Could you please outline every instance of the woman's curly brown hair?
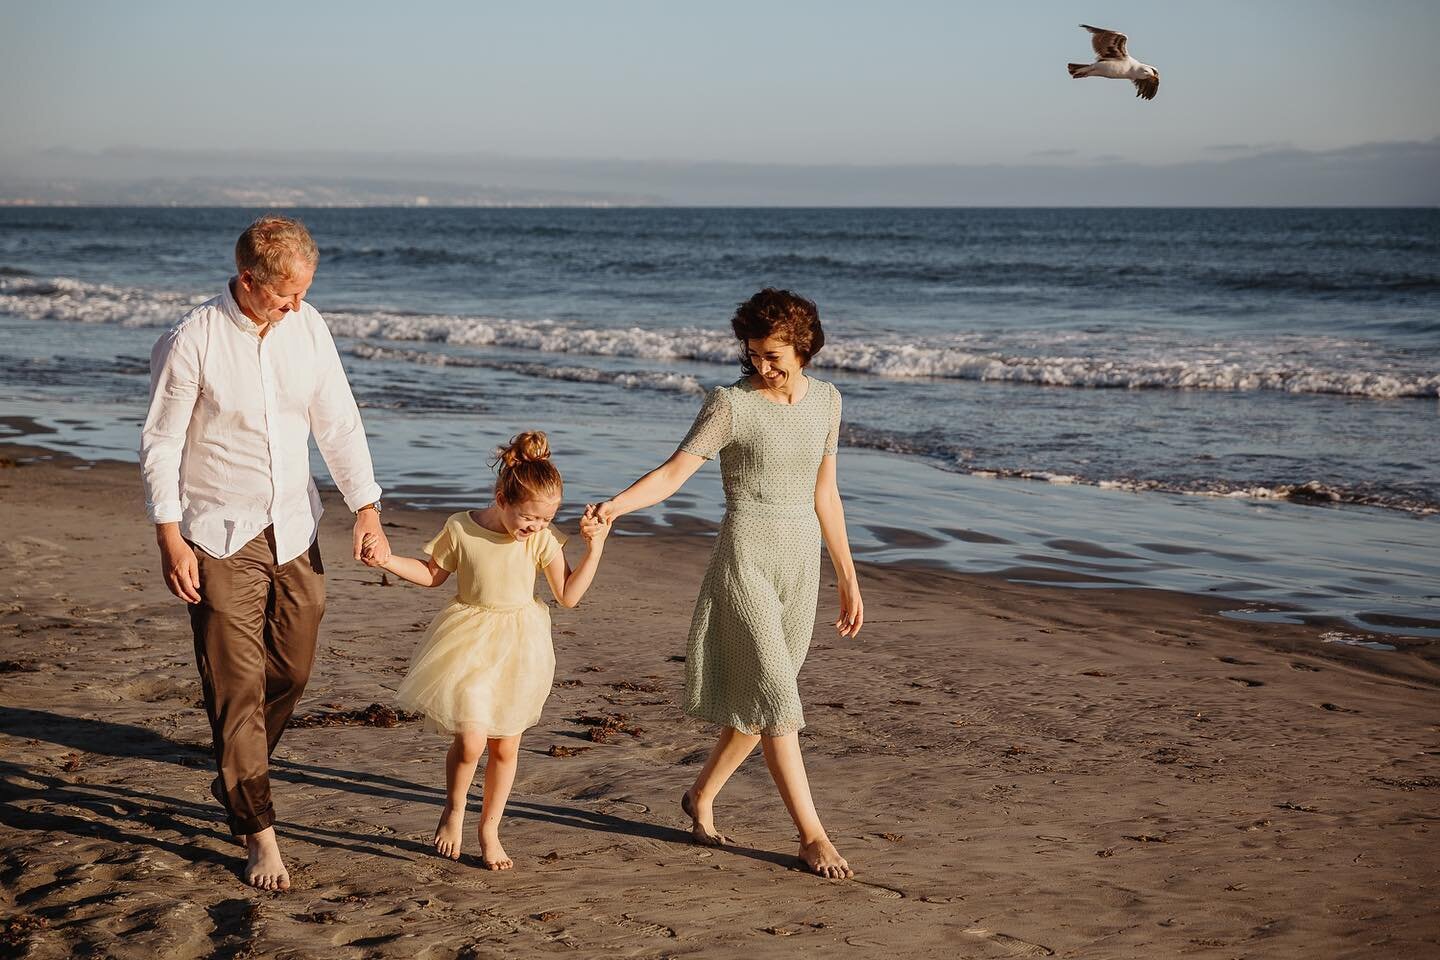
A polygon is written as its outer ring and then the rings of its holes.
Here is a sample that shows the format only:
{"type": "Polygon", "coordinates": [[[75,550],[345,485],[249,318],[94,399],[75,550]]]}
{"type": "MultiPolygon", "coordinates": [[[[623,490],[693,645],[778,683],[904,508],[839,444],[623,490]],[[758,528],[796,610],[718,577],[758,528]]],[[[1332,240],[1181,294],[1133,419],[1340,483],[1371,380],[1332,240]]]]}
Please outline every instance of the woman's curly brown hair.
{"type": "Polygon", "coordinates": [[[804,366],[824,346],[825,338],[815,303],[789,291],[772,288],[765,288],[740,305],[732,319],[732,327],[741,344],[741,368],[746,375],[753,375],[757,372],[748,355],[746,341],[776,336],[793,347],[804,366]]]}

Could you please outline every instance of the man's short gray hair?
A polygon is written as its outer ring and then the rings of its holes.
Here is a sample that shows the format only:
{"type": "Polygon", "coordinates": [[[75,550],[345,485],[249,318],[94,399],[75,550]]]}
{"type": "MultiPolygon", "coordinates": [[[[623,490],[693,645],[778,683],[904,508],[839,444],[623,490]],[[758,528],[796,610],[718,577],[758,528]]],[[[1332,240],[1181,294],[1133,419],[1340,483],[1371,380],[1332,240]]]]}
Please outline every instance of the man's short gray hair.
{"type": "Polygon", "coordinates": [[[241,235],[236,244],[234,253],[238,272],[248,271],[261,284],[289,278],[293,261],[297,257],[313,267],[318,265],[318,249],[308,230],[299,220],[277,215],[264,215],[254,221],[241,235]]]}

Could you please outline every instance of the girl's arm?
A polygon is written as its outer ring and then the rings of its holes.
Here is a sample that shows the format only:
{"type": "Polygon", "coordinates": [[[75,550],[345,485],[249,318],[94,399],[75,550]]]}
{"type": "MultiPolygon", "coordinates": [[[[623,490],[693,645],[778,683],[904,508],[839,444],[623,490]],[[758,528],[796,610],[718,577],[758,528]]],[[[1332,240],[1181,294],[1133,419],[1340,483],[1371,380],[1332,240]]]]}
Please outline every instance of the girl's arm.
{"type": "Polygon", "coordinates": [[[611,499],[599,505],[597,510],[599,517],[607,523],[621,516],[660,503],[678,491],[705,461],[702,457],[678,449],[666,462],[648,473],[611,499]]]}
{"type": "Polygon", "coordinates": [[[412,583],[425,587],[438,587],[448,579],[450,572],[439,566],[432,557],[423,560],[415,558],[392,555],[383,563],[377,562],[374,550],[374,541],[368,534],[362,545],[361,559],[366,565],[384,570],[412,583]]]}
{"type": "Polygon", "coordinates": [[[605,539],[609,530],[609,524],[587,516],[582,522],[582,533],[587,541],[586,552],[579,566],[572,572],[562,550],[558,550],[544,569],[547,579],[558,602],[567,609],[576,607],[590,586],[598,569],[605,539]]]}
{"type": "Polygon", "coordinates": [[[841,611],[834,626],[842,637],[852,637],[858,634],[863,624],[863,602],[849,545],[843,507],[837,485],[836,455],[830,454],[823,457],[817,476],[814,501],[823,539],[837,577],[841,611]]]}

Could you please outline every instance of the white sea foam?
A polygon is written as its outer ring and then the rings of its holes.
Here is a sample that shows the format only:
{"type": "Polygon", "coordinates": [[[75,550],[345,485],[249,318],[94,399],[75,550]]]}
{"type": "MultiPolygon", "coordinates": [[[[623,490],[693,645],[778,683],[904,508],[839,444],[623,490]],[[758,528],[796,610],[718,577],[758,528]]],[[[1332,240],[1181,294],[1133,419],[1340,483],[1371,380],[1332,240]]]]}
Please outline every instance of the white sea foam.
{"type": "Polygon", "coordinates": [[[348,348],[347,353],[365,359],[418,363],[433,366],[452,366],[498,370],[547,379],[611,385],[629,389],[647,389],[696,395],[704,394],[704,388],[693,376],[661,371],[628,370],[614,371],[582,366],[516,362],[434,352],[383,347],[368,343],[358,343],[348,348]]]}
{"type": "MultiPolygon", "coordinates": [[[[1377,398],[1440,397],[1440,376],[1433,362],[1355,341],[1300,337],[1179,343],[1124,334],[1074,335],[1039,331],[987,335],[974,332],[913,337],[884,333],[867,337],[835,337],[814,360],[814,367],[894,378],[940,378],[1086,388],[1141,389],[1189,389],[1339,394],[1377,398]],[[1076,355],[1043,355],[1046,347],[1077,350],[1076,355]]],[[[662,329],[595,327],[556,322],[453,315],[420,315],[381,311],[332,311],[325,316],[337,337],[501,347],[543,353],[657,360],[688,360],[730,365],[737,359],[737,343],[723,330],[691,327],[662,329]]],[[[134,326],[166,326],[204,298],[188,294],[89,283],[73,279],[0,276],[0,310],[30,318],[134,326]]]]}
{"type": "Polygon", "coordinates": [[[1340,631],[1328,631],[1320,635],[1320,640],[1325,643],[1336,643],[1381,651],[1393,651],[1398,648],[1394,645],[1376,641],[1365,635],[1348,634],[1340,631]]]}

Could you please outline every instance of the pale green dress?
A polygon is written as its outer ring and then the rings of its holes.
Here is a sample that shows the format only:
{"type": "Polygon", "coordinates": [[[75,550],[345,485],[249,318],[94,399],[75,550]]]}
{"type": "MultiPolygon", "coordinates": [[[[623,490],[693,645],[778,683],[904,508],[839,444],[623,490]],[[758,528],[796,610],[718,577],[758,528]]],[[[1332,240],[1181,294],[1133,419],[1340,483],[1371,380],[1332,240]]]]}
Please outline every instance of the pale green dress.
{"type": "Polygon", "coordinates": [[[841,410],[840,393],[832,384],[810,377],[807,392],[797,404],[785,405],[768,400],[745,379],[711,391],[680,449],[709,460],[719,454],[727,509],[694,611],[687,650],[685,712],[690,715],[752,734],[780,735],[797,731],[805,725],[796,679],[809,647],[817,611],[821,537],[813,498],[822,457],[836,453],[841,410]]]}

